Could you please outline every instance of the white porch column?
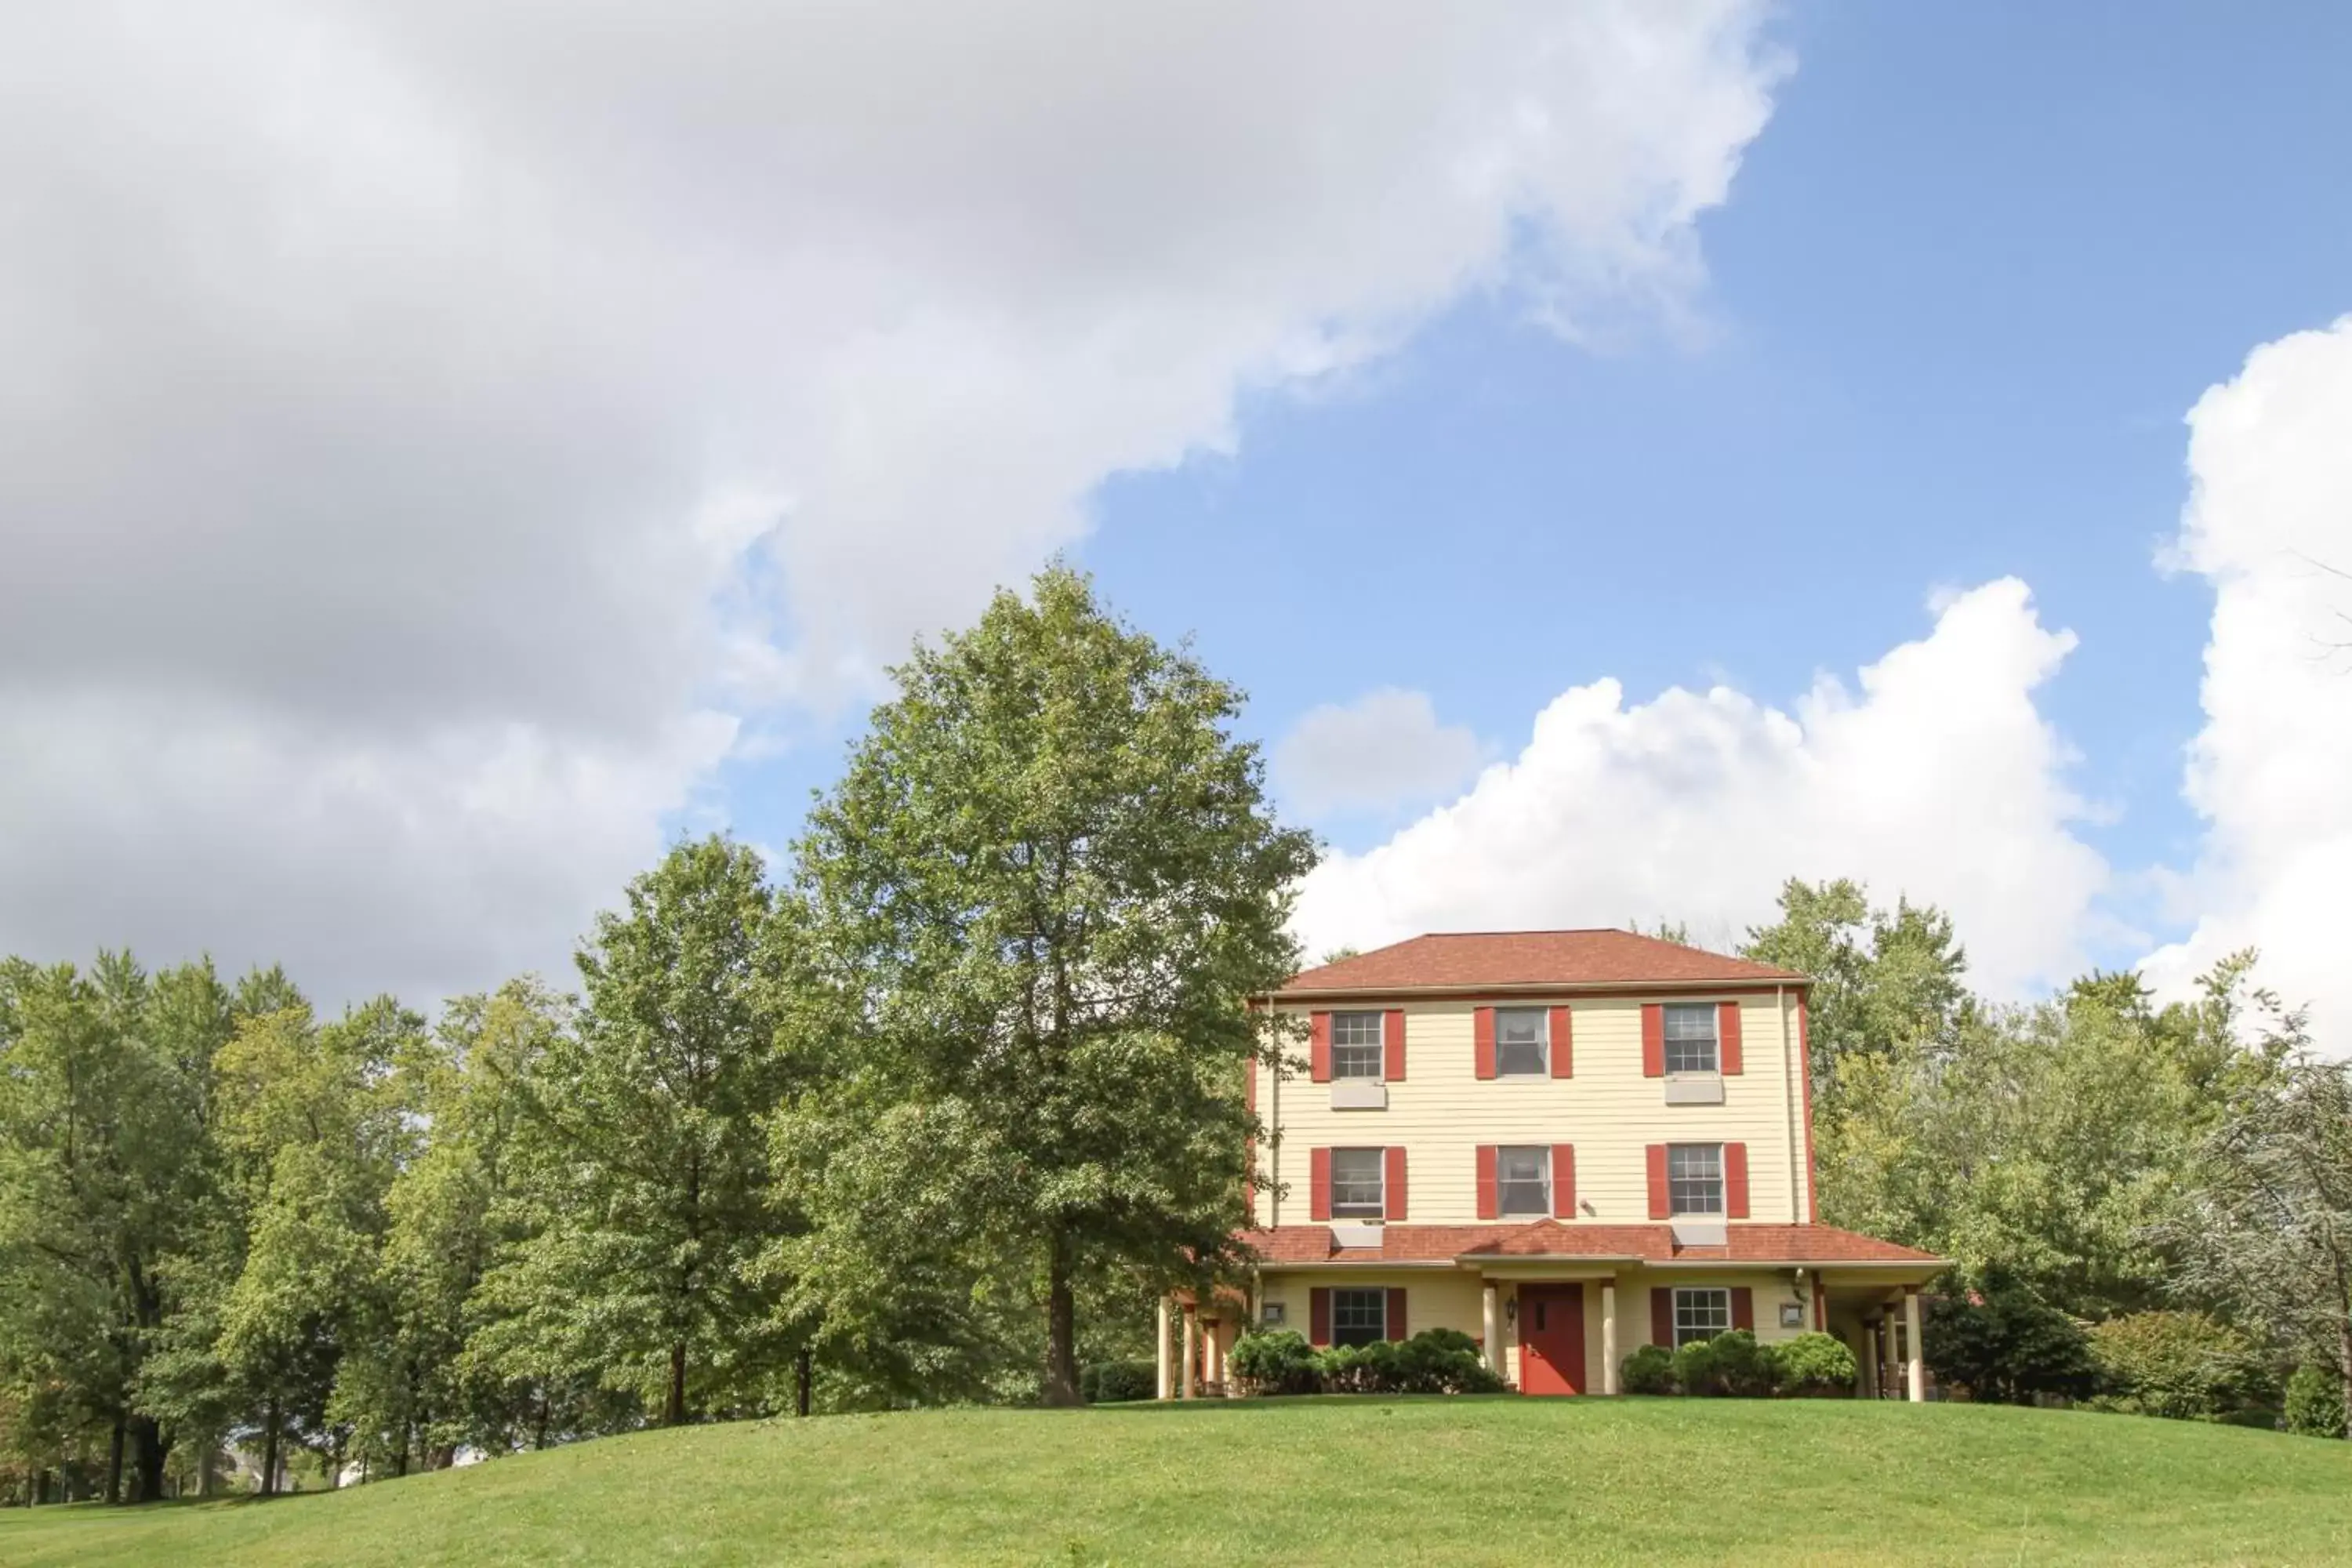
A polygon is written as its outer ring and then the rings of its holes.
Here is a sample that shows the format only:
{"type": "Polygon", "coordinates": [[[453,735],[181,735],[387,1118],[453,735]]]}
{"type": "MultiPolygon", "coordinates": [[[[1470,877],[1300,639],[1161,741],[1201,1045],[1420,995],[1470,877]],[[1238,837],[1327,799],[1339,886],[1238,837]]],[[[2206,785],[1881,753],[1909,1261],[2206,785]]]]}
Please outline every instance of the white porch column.
{"type": "Polygon", "coordinates": [[[1163,1294],[1158,1301],[1156,1319],[1157,1326],[1156,1347],[1156,1399],[1165,1401],[1172,1396],[1170,1349],[1171,1315],[1169,1298],[1163,1294]]]}
{"type": "Polygon", "coordinates": [[[1202,1326],[1203,1371],[1203,1381],[1212,1385],[1221,1385],[1223,1381],[1223,1350],[1220,1339],[1220,1323],[1216,1320],[1203,1319],[1202,1326]]]}
{"type": "Polygon", "coordinates": [[[1484,1284],[1483,1300],[1484,1354],[1487,1366],[1499,1377],[1505,1375],[1498,1287],[1490,1280],[1484,1284]]]}
{"type": "Polygon", "coordinates": [[[1907,1288],[1904,1296],[1906,1361],[1906,1394],[1909,1402],[1924,1403],[1924,1363],[1922,1350],[1921,1310],[1917,1288],[1907,1288]]]}
{"type": "Polygon", "coordinates": [[[1196,1342],[1198,1324],[1197,1312],[1192,1305],[1182,1308],[1181,1330],[1181,1384],[1179,1397],[1187,1400],[1199,1398],[1199,1387],[1196,1342]]]}
{"type": "Polygon", "coordinates": [[[1621,1394],[1615,1279],[1612,1277],[1601,1281],[1601,1321],[1602,1392],[1610,1396],[1621,1394]]]}
{"type": "Polygon", "coordinates": [[[1880,1320],[1871,1319],[1863,1323],[1864,1342],[1861,1363],[1862,1396],[1875,1399],[1879,1393],[1880,1343],[1880,1320]]]}

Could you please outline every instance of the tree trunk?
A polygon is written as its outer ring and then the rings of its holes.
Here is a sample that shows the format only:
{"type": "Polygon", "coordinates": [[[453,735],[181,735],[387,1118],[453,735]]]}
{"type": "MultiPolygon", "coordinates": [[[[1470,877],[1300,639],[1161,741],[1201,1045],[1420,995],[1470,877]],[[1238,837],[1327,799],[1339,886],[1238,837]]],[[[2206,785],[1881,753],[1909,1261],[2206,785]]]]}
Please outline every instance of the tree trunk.
{"type": "Polygon", "coordinates": [[[795,1383],[795,1415],[800,1417],[807,1417],[811,1412],[813,1375],[813,1358],[811,1349],[803,1345],[796,1353],[795,1383]]]}
{"type": "Polygon", "coordinates": [[[683,1339],[674,1342],[671,1348],[669,1377],[664,1416],[665,1426],[681,1426],[686,1422],[686,1401],[687,1346],[683,1339]]]}
{"type": "Polygon", "coordinates": [[[156,1420],[142,1415],[131,1417],[129,1427],[131,1454],[132,1480],[131,1500],[134,1504],[161,1500],[164,1494],[164,1466],[168,1448],[156,1420]]]}
{"type": "Polygon", "coordinates": [[[265,1444],[261,1477],[260,1495],[266,1498],[277,1496],[279,1457],[281,1419],[278,1403],[273,1397],[267,1405],[265,1422],[265,1444]]]}
{"type": "Polygon", "coordinates": [[[217,1448],[208,1438],[204,1445],[198,1458],[198,1494],[200,1499],[208,1500],[215,1495],[216,1485],[216,1468],[217,1448]]]}
{"type": "Polygon", "coordinates": [[[110,1506],[121,1502],[121,1485],[125,1458],[126,1419],[123,1412],[118,1409],[112,1423],[104,1500],[110,1506]]]}
{"type": "Polygon", "coordinates": [[[1055,1406],[1076,1405],[1082,1403],[1076,1361],[1075,1331],[1075,1305],[1069,1241],[1066,1233],[1057,1229],[1053,1238],[1049,1263],[1048,1342],[1043,1396],[1045,1405],[1055,1406]]]}
{"type": "Polygon", "coordinates": [[[546,1446],[548,1426],[550,1417],[549,1402],[542,1388],[537,1405],[534,1426],[534,1449],[543,1450],[546,1446]]]}

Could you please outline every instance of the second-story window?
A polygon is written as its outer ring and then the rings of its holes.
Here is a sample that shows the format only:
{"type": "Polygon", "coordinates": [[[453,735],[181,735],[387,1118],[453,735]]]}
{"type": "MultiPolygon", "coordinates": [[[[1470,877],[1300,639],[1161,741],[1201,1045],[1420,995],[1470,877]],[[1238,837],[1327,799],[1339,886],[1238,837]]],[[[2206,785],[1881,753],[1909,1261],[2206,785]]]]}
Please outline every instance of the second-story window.
{"type": "Polygon", "coordinates": [[[1379,1011],[1337,1012],[1330,1016],[1332,1079],[1380,1080],[1382,1075],[1383,1016],[1379,1011]]]}
{"type": "Polygon", "coordinates": [[[1672,1213],[1676,1215],[1721,1215],[1726,1210],[1722,1145],[1717,1144],[1675,1144],[1668,1147],[1668,1182],[1672,1213]]]}
{"type": "Polygon", "coordinates": [[[1382,1218],[1385,1214],[1384,1187],[1384,1151],[1380,1148],[1334,1149],[1331,1154],[1331,1213],[1334,1218],[1382,1218]]]}
{"type": "Polygon", "coordinates": [[[1718,1071],[1717,1009],[1714,1004],[1672,1004],[1663,1007],[1664,1068],[1667,1073],[1713,1073],[1718,1071]]]}
{"type": "Polygon", "coordinates": [[[1496,1150],[1496,1186],[1499,1215],[1506,1216],[1525,1215],[1546,1215],[1551,1214],[1550,1185],[1550,1149],[1547,1146],[1503,1146],[1496,1150]]]}
{"type": "Polygon", "coordinates": [[[1496,1054],[1496,1066],[1497,1076],[1544,1076],[1547,1072],[1548,1014],[1543,1008],[1496,1008],[1495,1016],[1496,1054]]]}

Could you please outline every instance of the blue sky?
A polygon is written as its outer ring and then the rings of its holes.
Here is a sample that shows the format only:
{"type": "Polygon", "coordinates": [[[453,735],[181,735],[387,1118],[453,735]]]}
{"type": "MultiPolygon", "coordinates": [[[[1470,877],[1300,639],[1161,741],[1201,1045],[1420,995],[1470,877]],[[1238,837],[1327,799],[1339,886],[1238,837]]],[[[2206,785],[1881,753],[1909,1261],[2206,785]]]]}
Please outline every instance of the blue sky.
{"type": "MultiPolygon", "coordinates": [[[[1769,34],[1796,62],[1723,205],[1698,225],[1706,276],[1680,324],[1629,316],[1603,323],[1597,343],[1563,341],[1514,289],[1483,291],[1449,309],[1395,354],[1331,387],[1246,396],[1234,449],[1105,482],[1076,559],[1128,616],[1161,636],[1196,635],[1203,658],[1251,691],[1248,728],[1271,746],[1309,709],[1391,685],[1428,692],[1441,719],[1512,752],[1538,708],[1567,686],[1612,674],[1633,698],[1720,681],[1785,705],[1824,669],[1844,675],[1927,629],[1930,592],[2014,574],[2031,585],[2044,620],[2082,638],[2040,706],[2081,755],[2070,777],[2097,810],[2079,829],[2121,872],[2193,860],[2200,827],[2180,791],[2213,593],[2200,578],[2158,570],[2186,498],[2184,415],[2206,387],[2231,377],[2252,346],[2352,310],[2351,12],[2337,6],[1802,5],[1785,7],[1769,34]]],[[[771,843],[789,837],[805,791],[827,779],[850,728],[730,779],[726,808],[744,831],[771,843]]],[[[1368,849],[1399,824],[1405,809],[1317,818],[1333,845],[1368,849]]],[[[2187,925],[2126,883],[2107,898],[2145,932],[2172,938],[2187,925]]],[[[2094,942],[2101,962],[2132,962],[2131,940],[2094,942]]]]}
{"type": "Polygon", "coordinates": [[[0,16],[0,952],[283,962],[322,997],[448,995],[531,969],[562,977],[580,933],[677,834],[720,826],[781,849],[857,733],[883,665],[1060,552],[1092,571],[1114,605],[1244,687],[1283,809],[1330,846],[1297,903],[1309,949],[1438,929],[1676,920],[1729,943],[1790,876],[1851,876],[1951,910],[1988,992],[2028,997],[2092,963],[2134,963],[2171,992],[2223,952],[2259,945],[2266,977],[2351,1040],[2352,668],[2341,649],[2352,542],[2352,11],[2339,5],[1909,5],[1723,0],[1297,1],[908,1],[846,11],[718,0],[646,18],[467,0],[246,0],[236,29],[187,6],[136,1],[0,16]]]}

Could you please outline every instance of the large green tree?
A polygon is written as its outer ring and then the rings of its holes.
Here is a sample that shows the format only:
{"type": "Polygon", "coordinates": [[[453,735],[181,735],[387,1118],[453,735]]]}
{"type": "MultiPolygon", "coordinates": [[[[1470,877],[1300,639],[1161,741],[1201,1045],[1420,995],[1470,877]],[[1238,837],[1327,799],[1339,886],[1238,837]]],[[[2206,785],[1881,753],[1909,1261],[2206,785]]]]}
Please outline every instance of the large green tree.
{"type": "Polygon", "coordinates": [[[488,1329],[482,1357],[513,1380],[553,1387],[589,1368],[608,1386],[633,1391],[668,1425],[704,1412],[759,1409],[775,1353],[770,1339],[774,1293],[754,1265],[775,1229],[762,1117],[776,1105],[785,1079],[766,1005],[775,989],[761,979],[774,901],[755,850],[718,837],[677,846],[658,867],[630,883],[624,911],[600,915],[593,942],[578,954],[585,997],[576,1027],[545,1031],[520,1083],[522,1113],[509,1156],[516,1193],[503,1213],[520,1233],[481,1287],[488,1329]]]}
{"type": "Polygon", "coordinates": [[[1232,733],[1241,697],[1182,650],[1165,647],[1107,614],[1084,577],[1057,566],[1035,578],[1027,597],[1001,592],[975,626],[914,652],[798,848],[795,893],[804,906],[803,1005],[788,1032],[820,1076],[775,1121],[784,1193],[810,1227],[779,1250],[797,1315],[841,1342],[959,1332],[958,1294],[985,1296],[1008,1265],[1029,1271],[1045,1312],[1044,1397],[1076,1402],[1080,1284],[1118,1270],[1164,1278],[1232,1258],[1245,1215],[1245,1143],[1255,1124],[1241,1093],[1244,1066],[1276,1046],[1246,1005],[1297,969],[1298,953],[1286,926],[1293,887],[1316,859],[1310,837],[1277,825],[1266,805],[1259,751],[1232,733]]]}

